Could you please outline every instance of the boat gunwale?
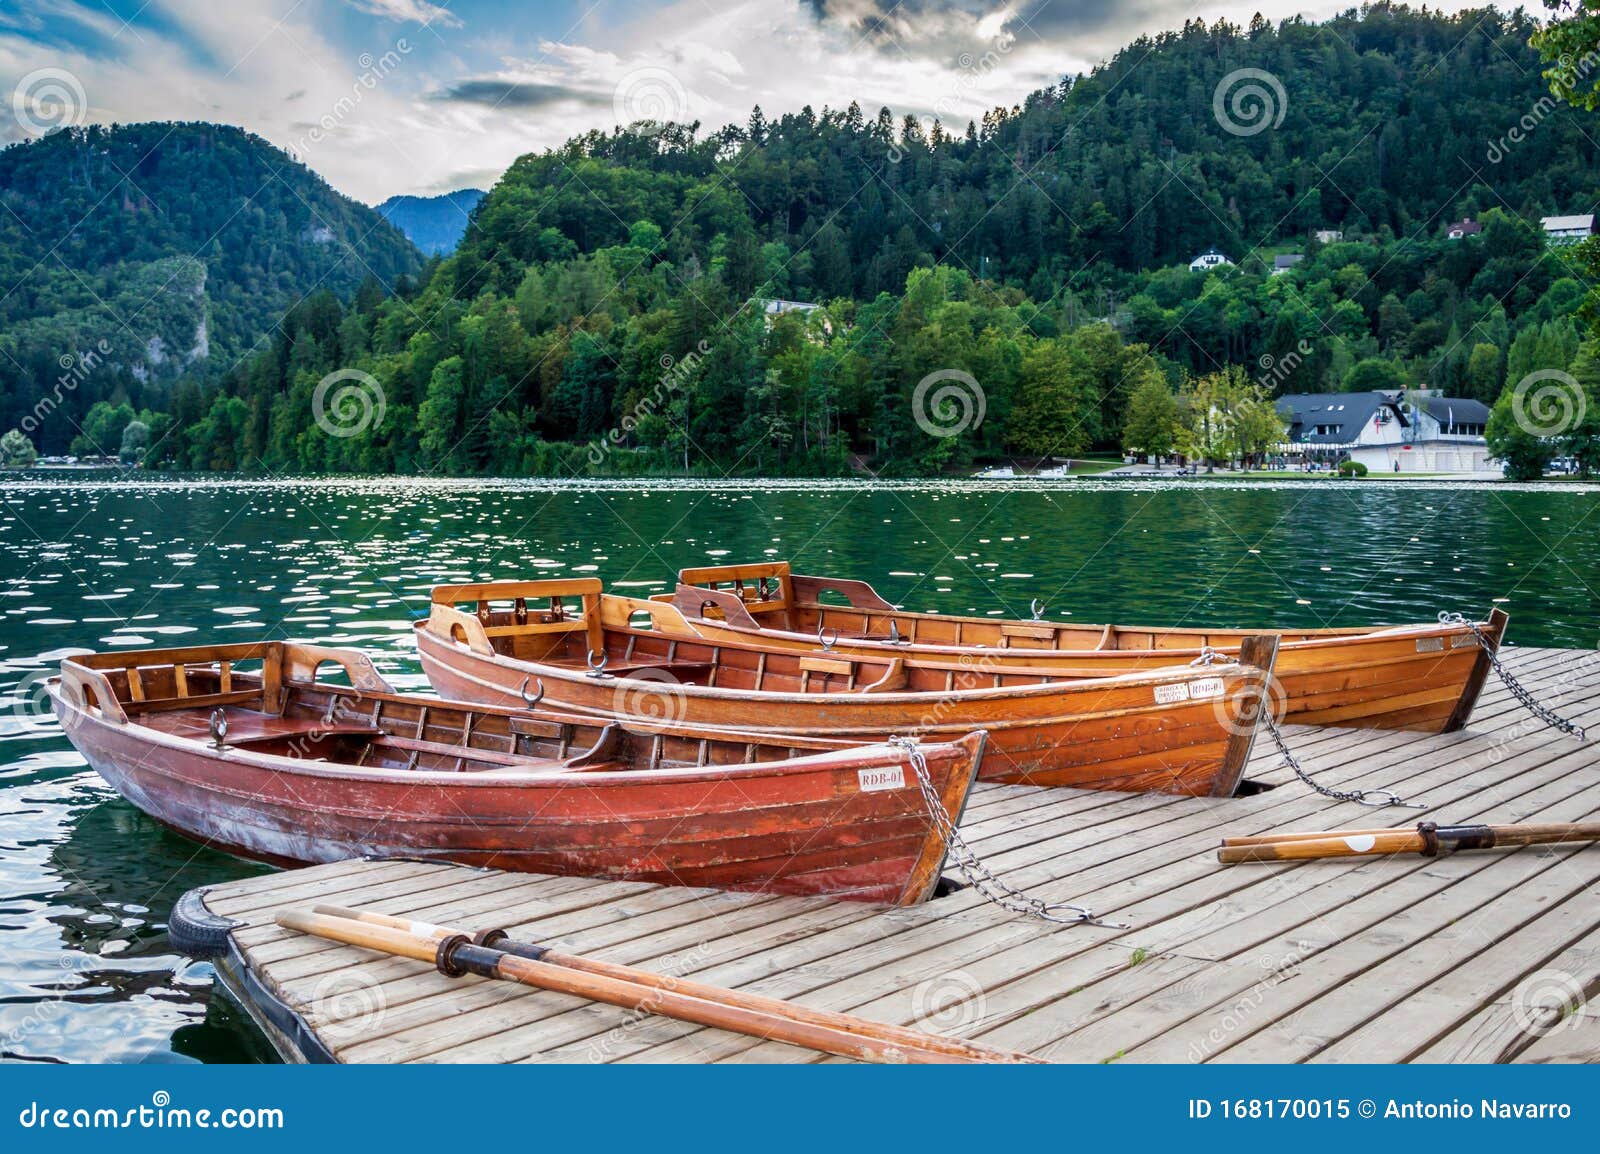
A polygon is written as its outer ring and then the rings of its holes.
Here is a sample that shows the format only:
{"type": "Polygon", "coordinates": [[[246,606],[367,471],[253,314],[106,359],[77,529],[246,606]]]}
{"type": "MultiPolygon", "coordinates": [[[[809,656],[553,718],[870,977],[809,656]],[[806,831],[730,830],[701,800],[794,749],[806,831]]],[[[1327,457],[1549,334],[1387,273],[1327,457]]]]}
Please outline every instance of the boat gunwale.
{"type": "MultiPolygon", "coordinates": [[[[73,701],[61,691],[62,680],[57,676],[46,681],[46,691],[54,704],[73,713],[73,720],[62,719],[63,728],[90,722],[116,734],[137,731],[137,739],[147,744],[216,762],[233,761],[266,772],[366,783],[515,788],[593,786],[620,788],[652,783],[679,784],[801,775],[819,771],[840,771],[905,760],[901,752],[887,758],[882,755],[893,748],[884,743],[838,742],[838,748],[818,750],[798,757],[704,766],[672,766],[618,770],[569,770],[553,759],[552,768],[526,769],[508,765],[483,773],[349,765],[267,753],[237,745],[218,750],[199,738],[189,738],[132,719],[120,723],[73,701]]],[[[782,747],[785,734],[759,734],[732,728],[694,727],[686,731],[709,741],[782,747]]],[[[362,700],[387,699],[409,704],[420,702],[470,712],[496,712],[506,716],[544,716],[510,708],[392,694],[364,694],[362,700]]],[[[565,715],[568,723],[597,728],[626,723],[591,714],[565,715]]],[[[948,756],[936,747],[959,744],[953,740],[930,743],[920,748],[924,756],[948,756]]],[[[317,685],[319,689],[355,694],[344,686],[317,685]]],[[[463,745],[460,756],[470,759],[475,748],[463,745]]],[[[665,726],[659,732],[670,733],[673,727],[665,726]]],[[[981,727],[968,727],[968,735],[981,727]]]]}
{"type": "MultiPolygon", "coordinates": [[[[1466,631],[1466,625],[1426,622],[1391,625],[1315,627],[1306,629],[1240,628],[1193,626],[1170,627],[944,614],[904,609],[883,598],[868,583],[852,579],[821,577],[791,572],[786,561],[741,566],[680,569],[673,594],[663,594],[656,603],[672,605],[691,623],[705,619],[744,638],[769,634],[816,643],[808,633],[768,627],[758,622],[756,630],[731,622],[690,616],[676,600],[680,594],[707,591],[731,593],[724,589],[709,589],[684,578],[688,575],[731,568],[772,570],[768,576],[813,583],[825,590],[840,583],[864,586],[888,606],[838,605],[799,599],[763,603],[762,613],[786,609],[844,612],[947,623],[999,626],[1010,625],[1103,632],[1108,628],[1115,633],[1205,637],[1219,632],[1242,635],[1279,634],[1281,650],[1318,648],[1369,638],[1448,636],[1466,631]],[[1293,641],[1282,634],[1296,635],[1293,641]]],[[[882,647],[885,653],[936,652],[959,655],[980,652],[1006,654],[1036,652],[1041,654],[1106,656],[1119,654],[1156,655],[1171,654],[1175,659],[1198,656],[1214,646],[1205,644],[1157,649],[1010,649],[998,646],[889,641],[881,638],[840,638],[849,644],[882,647]]],[[[1480,630],[1488,628],[1489,618],[1473,621],[1480,630]]]]}
{"type": "MultiPolygon", "coordinates": [[[[1156,668],[1074,678],[1059,668],[1012,666],[985,671],[972,665],[927,665],[923,668],[982,676],[1035,676],[1045,679],[1040,684],[864,693],[858,689],[816,693],[730,688],[608,674],[604,677],[609,684],[647,687],[658,694],[664,687],[699,698],[780,704],[831,704],[924,705],[940,701],[1004,701],[1159,685],[1220,676],[1250,680],[1263,670],[1229,658],[1207,665],[1175,664],[1156,668]]],[[[432,628],[432,618],[413,622],[414,638],[424,634],[437,644],[497,666],[528,674],[581,683],[593,679],[590,671],[577,667],[528,660],[497,651],[486,653],[432,628]]],[[[690,634],[680,635],[607,624],[605,631],[703,644],[711,647],[787,656],[800,651],[756,644],[724,643],[690,634]]],[[[839,659],[878,664],[879,660],[838,653],[839,659]]],[[[1187,699],[1172,704],[1177,707],[1193,703],[1187,699]]]]}

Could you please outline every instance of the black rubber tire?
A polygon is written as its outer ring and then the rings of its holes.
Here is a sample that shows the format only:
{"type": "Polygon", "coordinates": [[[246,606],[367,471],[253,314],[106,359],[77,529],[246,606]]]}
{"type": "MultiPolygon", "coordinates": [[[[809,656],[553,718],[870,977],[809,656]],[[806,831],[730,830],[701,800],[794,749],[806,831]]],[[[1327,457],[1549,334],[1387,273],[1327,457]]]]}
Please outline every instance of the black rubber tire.
{"type": "Polygon", "coordinates": [[[229,949],[231,932],[239,923],[213,914],[204,903],[204,887],[190,890],[182,895],[174,906],[168,924],[169,937],[174,946],[184,953],[197,959],[213,959],[224,955],[229,949]]]}

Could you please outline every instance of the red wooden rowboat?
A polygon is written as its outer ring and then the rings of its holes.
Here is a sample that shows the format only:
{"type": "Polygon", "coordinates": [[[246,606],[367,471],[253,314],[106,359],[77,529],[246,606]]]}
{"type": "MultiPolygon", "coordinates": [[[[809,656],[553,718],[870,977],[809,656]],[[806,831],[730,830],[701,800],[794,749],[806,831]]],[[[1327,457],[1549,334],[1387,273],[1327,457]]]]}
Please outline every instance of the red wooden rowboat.
{"type": "Polygon", "coordinates": [[[1509,618],[1498,607],[1482,623],[1433,623],[1384,628],[1331,628],[1287,631],[1149,627],[954,616],[904,611],[888,603],[867,582],[792,574],[786,561],[682,570],[676,594],[665,596],[684,613],[693,634],[714,640],[754,639],[767,645],[814,652],[822,635],[840,652],[859,655],[912,654],[931,660],[950,660],[978,652],[996,666],[1058,669],[1063,675],[1108,676],[1194,660],[1206,649],[1234,655],[1248,636],[1273,633],[1282,641],[1273,670],[1274,694],[1286,723],[1451,732],[1467,725],[1509,618]]]}
{"type": "Polygon", "coordinates": [[[1169,668],[1113,678],[1069,679],[1041,670],[991,668],[972,654],[942,663],[896,656],[866,657],[835,653],[800,653],[751,639],[709,641],[695,637],[680,613],[667,603],[603,595],[598,579],[437,586],[428,620],[416,624],[415,637],[424,669],[436,689],[448,699],[505,704],[516,702],[522,686],[536,680],[561,708],[607,717],[664,716],[690,724],[875,741],[912,733],[943,740],[979,727],[990,735],[979,778],[1028,784],[1225,796],[1235,793],[1250,750],[1276,643],[1273,638],[1247,645],[1242,663],[1169,668]],[[478,607],[470,614],[455,607],[470,602],[478,607]]]}
{"type": "MultiPolygon", "coordinates": [[[[945,850],[907,756],[901,749],[756,734],[713,734],[671,725],[622,725],[547,711],[475,707],[395,694],[365,657],[354,651],[271,643],[104,654],[66,659],[50,687],[53,706],[72,742],[117,792],[164,825],[230,853],[280,864],[317,863],[360,856],[436,858],[496,868],[911,904],[928,898],[938,881],[945,850]],[[346,671],[349,689],[316,680],[325,661],[346,671]]],[[[985,740],[980,732],[924,748],[930,782],[953,820],[962,811],[985,740]]]]}

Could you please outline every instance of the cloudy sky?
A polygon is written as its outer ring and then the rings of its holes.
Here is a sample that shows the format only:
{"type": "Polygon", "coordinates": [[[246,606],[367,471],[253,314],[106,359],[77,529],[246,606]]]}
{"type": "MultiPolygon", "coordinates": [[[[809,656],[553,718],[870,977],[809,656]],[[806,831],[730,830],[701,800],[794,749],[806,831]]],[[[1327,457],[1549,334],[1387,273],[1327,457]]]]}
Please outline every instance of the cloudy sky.
{"type": "Polygon", "coordinates": [[[570,0],[0,0],[0,143],[25,139],[64,121],[210,120],[239,124],[296,153],[343,192],[371,203],[404,192],[424,194],[491,183],[517,155],[558,144],[575,133],[644,117],[701,121],[707,128],[745,119],[758,102],[768,114],[858,102],[871,115],[881,105],[962,126],[990,106],[1014,103],[1033,88],[1089,67],[1141,33],[1179,27],[1188,18],[1248,20],[1251,14],[1327,16],[1351,1],[1257,0],[1253,3],[1193,3],[1171,0],[688,0],[665,3],[570,0]]]}

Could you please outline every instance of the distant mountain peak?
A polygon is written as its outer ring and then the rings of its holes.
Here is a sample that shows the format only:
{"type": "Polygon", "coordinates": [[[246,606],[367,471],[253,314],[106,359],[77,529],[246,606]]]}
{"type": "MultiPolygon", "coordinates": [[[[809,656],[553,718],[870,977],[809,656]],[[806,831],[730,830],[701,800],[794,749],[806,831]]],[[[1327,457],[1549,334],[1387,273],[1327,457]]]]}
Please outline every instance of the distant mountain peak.
{"type": "Polygon", "coordinates": [[[487,194],[482,190],[468,188],[434,196],[397,195],[377,205],[375,210],[399,228],[420,250],[429,255],[446,255],[453,252],[464,233],[472,211],[487,194]]]}

